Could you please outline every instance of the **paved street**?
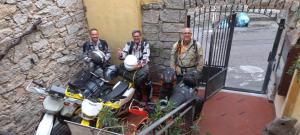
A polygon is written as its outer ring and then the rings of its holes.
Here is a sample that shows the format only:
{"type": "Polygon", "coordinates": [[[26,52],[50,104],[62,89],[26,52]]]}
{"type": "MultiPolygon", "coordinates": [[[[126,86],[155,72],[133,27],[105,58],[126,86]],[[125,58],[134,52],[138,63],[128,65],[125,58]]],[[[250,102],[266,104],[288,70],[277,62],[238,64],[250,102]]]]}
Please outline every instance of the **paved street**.
{"type": "MultiPolygon", "coordinates": [[[[247,89],[256,90],[261,90],[264,79],[267,66],[267,59],[268,55],[272,48],[275,37],[277,31],[277,27],[278,27],[276,23],[272,21],[258,21],[254,22],[251,22],[248,27],[243,28],[237,27],[235,29],[232,46],[227,77],[226,86],[231,87],[247,89]]],[[[200,43],[202,38],[203,40],[202,43],[204,48],[206,43],[205,39],[208,38],[207,45],[209,45],[210,39],[208,35],[210,35],[211,31],[208,32],[204,30],[203,39],[200,32],[199,37],[199,41],[200,43]]],[[[205,54],[208,56],[208,49],[205,54]]],[[[195,37],[197,37],[197,33],[195,32],[195,37]]],[[[206,62],[208,59],[206,57],[206,62]]]]}
{"type": "Polygon", "coordinates": [[[264,79],[267,66],[267,59],[270,51],[271,51],[276,34],[277,30],[277,26],[275,22],[267,22],[261,23],[259,24],[265,24],[258,27],[255,25],[250,25],[249,28],[236,28],[234,33],[234,37],[232,47],[229,64],[228,74],[227,77],[226,86],[241,88],[255,90],[261,90],[264,79]]]}

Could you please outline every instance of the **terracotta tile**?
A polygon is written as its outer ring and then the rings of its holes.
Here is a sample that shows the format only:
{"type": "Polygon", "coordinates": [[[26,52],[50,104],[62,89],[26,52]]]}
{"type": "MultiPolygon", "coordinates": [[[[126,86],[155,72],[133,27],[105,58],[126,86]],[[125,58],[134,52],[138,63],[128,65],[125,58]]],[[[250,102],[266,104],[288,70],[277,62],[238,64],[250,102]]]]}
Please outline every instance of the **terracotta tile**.
{"type": "Polygon", "coordinates": [[[260,135],[262,130],[266,124],[270,122],[275,116],[274,104],[270,103],[265,99],[261,97],[256,97],[231,93],[220,92],[207,101],[204,106],[203,113],[202,111],[203,118],[200,123],[200,129],[201,135],[206,133],[210,133],[212,135],[260,135]]]}

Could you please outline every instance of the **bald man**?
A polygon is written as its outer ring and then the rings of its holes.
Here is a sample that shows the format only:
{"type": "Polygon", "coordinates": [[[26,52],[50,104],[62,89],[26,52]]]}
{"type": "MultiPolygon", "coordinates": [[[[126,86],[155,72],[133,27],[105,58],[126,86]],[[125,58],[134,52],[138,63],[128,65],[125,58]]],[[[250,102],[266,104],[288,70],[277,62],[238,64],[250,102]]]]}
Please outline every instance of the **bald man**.
{"type": "Polygon", "coordinates": [[[173,46],[171,53],[170,67],[174,69],[176,71],[177,81],[178,82],[182,80],[182,75],[189,71],[195,69],[201,72],[202,72],[203,66],[203,51],[202,47],[199,43],[194,40],[192,40],[192,33],[190,28],[184,28],[182,32],[182,39],[175,43],[173,46]]]}

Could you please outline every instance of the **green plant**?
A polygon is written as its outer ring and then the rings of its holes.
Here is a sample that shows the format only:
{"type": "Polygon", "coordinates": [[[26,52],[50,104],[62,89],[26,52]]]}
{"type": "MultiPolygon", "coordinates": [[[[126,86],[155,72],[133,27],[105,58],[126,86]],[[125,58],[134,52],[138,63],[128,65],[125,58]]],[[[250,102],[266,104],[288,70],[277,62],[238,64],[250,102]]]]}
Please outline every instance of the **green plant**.
{"type": "Polygon", "coordinates": [[[150,114],[150,117],[149,117],[151,121],[155,121],[159,119],[174,109],[174,103],[170,101],[169,101],[166,107],[162,108],[164,107],[161,107],[160,102],[156,103],[154,108],[154,112],[150,114]]]}
{"type": "Polygon", "coordinates": [[[173,135],[180,135],[182,131],[181,128],[181,127],[184,123],[183,119],[181,117],[177,117],[173,120],[175,122],[173,124],[170,128],[170,134],[173,135]]]}
{"type": "MultiPolygon", "coordinates": [[[[172,135],[176,135],[187,134],[192,132],[194,134],[200,134],[199,122],[202,116],[200,116],[198,120],[189,128],[192,130],[188,131],[184,131],[185,122],[182,118],[182,117],[171,118],[164,123],[163,122],[162,126],[168,123],[173,121],[174,122],[169,128],[169,132],[168,134],[172,135]]],[[[173,102],[169,101],[165,108],[161,107],[160,102],[156,103],[153,112],[149,114],[151,115],[149,117],[150,121],[144,126],[142,130],[148,127],[154,122],[166,115],[168,113],[172,111],[175,107],[173,102]]],[[[163,127],[159,127],[157,128],[161,128],[163,127]]]]}
{"type": "Polygon", "coordinates": [[[110,131],[118,133],[122,133],[123,129],[122,128],[123,124],[120,124],[118,119],[116,117],[114,113],[114,112],[111,111],[110,108],[106,107],[104,107],[102,111],[101,111],[99,116],[98,116],[101,121],[101,124],[103,128],[107,128],[110,131]]]}
{"type": "Polygon", "coordinates": [[[294,23],[297,24],[297,23],[300,19],[300,11],[296,11],[294,14],[295,20],[294,18],[294,23]]]}
{"type": "MultiPolygon", "coordinates": [[[[295,73],[293,72],[297,69],[300,73],[300,53],[299,53],[297,57],[293,62],[293,63],[289,68],[287,72],[287,74],[292,75],[295,73]]],[[[298,81],[299,79],[300,81],[300,74],[298,73],[296,77],[298,81]]]]}

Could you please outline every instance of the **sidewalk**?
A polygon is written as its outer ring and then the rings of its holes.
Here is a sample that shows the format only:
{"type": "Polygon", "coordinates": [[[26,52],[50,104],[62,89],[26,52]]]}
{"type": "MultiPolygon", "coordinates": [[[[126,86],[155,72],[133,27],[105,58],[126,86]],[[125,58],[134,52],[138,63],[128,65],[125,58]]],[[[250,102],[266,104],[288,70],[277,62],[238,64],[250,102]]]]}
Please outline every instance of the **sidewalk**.
{"type": "Polygon", "coordinates": [[[244,95],[236,93],[220,92],[214,96],[205,103],[202,114],[202,119],[200,122],[200,129],[201,135],[260,135],[262,130],[266,124],[273,120],[275,116],[275,111],[273,103],[269,103],[265,97],[259,97],[251,95],[244,95]]]}

